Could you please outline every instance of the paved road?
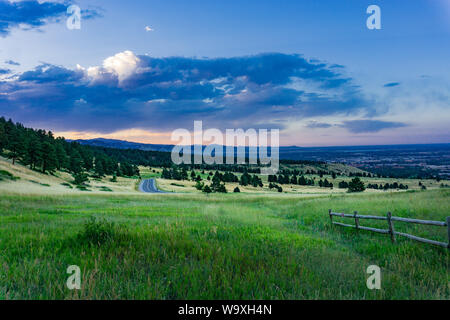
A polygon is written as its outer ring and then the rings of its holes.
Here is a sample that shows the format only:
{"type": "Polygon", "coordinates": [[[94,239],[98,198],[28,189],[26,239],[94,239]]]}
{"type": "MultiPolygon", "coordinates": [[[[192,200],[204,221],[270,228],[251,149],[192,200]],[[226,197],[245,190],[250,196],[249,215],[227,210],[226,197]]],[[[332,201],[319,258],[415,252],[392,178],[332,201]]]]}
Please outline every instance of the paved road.
{"type": "Polygon", "coordinates": [[[158,190],[155,179],[146,179],[142,181],[139,187],[139,189],[141,192],[148,193],[166,193],[166,192],[158,190]]]}

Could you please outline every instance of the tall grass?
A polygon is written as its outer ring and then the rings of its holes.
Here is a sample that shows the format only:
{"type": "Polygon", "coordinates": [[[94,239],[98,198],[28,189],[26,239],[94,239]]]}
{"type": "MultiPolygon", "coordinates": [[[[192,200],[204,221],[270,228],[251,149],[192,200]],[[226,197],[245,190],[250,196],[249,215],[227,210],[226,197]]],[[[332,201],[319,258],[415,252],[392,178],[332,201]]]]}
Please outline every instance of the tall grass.
{"type": "MultiPolygon", "coordinates": [[[[388,236],[330,226],[328,209],[349,213],[357,210],[362,214],[385,215],[388,210],[397,216],[442,220],[449,215],[449,189],[436,191],[354,195],[333,195],[325,197],[303,198],[288,195],[270,196],[256,196],[235,194],[217,195],[176,195],[120,196],[116,195],[30,196],[0,195],[0,299],[449,299],[449,250],[400,239],[397,244],[391,244],[388,236]],[[382,267],[382,290],[369,291],[366,286],[366,269],[371,263],[382,267]],[[82,290],[70,291],[65,287],[68,265],[79,265],[82,271],[82,290]]],[[[396,223],[397,230],[446,241],[445,228],[435,228],[396,223]]],[[[377,226],[377,222],[363,222],[367,225],[377,226]]]]}

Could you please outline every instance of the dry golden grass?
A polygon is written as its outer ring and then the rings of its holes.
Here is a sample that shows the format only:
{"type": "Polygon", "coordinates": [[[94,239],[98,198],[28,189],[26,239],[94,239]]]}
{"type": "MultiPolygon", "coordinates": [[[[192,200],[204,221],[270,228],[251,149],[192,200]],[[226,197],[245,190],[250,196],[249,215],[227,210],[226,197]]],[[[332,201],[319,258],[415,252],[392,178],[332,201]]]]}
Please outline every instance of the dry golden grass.
{"type": "MultiPolygon", "coordinates": [[[[61,184],[69,184],[73,181],[73,177],[68,172],[57,172],[53,175],[45,174],[31,170],[28,167],[18,164],[13,165],[11,161],[4,158],[0,157],[0,170],[4,170],[12,174],[20,179],[14,181],[10,180],[6,180],[0,181],[0,193],[38,194],[75,194],[86,193],[86,191],[81,191],[72,185],[72,188],[61,184]]],[[[126,194],[137,193],[135,186],[138,180],[118,177],[115,183],[110,181],[111,177],[106,177],[98,181],[95,179],[90,179],[89,186],[89,193],[98,193],[105,194],[106,192],[101,190],[102,186],[111,189],[113,193],[126,194]]]]}

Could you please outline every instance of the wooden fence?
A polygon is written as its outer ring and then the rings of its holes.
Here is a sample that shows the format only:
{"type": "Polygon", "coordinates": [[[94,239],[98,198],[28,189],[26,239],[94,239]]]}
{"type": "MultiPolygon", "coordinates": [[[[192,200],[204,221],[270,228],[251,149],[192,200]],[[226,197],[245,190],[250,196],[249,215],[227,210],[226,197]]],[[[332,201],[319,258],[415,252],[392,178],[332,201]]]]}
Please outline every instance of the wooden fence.
{"type": "Polygon", "coordinates": [[[391,212],[388,212],[386,217],[381,216],[359,215],[357,211],[352,214],[336,213],[329,209],[329,214],[331,222],[334,225],[356,228],[358,230],[365,230],[390,235],[392,242],[396,242],[396,236],[402,236],[417,241],[439,246],[450,249],[450,217],[447,217],[445,222],[425,220],[413,219],[392,216],[391,212]],[[395,231],[393,221],[435,226],[447,227],[447,236],[448,238],[447,243],[437,241],[423,238],[408,234],[395,231]],[[360,219],[384,220],[387,221],[388,229],[383,229],[361,226],[360,223],[360,219]],[[333,216],[345,218],[351,218],[355,220],[355,225],[346,224],[333,221],[333,216]]]}

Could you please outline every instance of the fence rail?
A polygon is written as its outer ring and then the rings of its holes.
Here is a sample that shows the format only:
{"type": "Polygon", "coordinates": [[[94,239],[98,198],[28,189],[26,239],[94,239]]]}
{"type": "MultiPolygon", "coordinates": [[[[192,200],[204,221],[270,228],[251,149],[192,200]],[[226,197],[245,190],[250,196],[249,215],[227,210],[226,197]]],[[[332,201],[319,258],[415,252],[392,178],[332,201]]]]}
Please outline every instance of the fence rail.
{"type": "Polygon", "coordinates": [[[329,214],[332,225],[354,228],[358,230],[362,230],[391,235],[391,242],[396,242],[396,236],[401,236],[413,240],[446,248],[450,249],[450,217],[447,217],[445,222],[428,220],[412,219],[392,216],[391,212],[388,212],[386,217],[381,216],[363,215],[359,215],[357,211],[352,214],[339,213],[333,212],[330,208],[329,214]],[[448,242],[446,243],[424,238],[401,232],[395,232],[393,221],[417,224],[443,227],[447,227],[448,242]],[[388,229],[383,229],[361,226],[359,219],[386,220],[388,229]],[[347,224],[333,221],[333,217],[350,218],[355,220],[355,225],[347,224]]]}

